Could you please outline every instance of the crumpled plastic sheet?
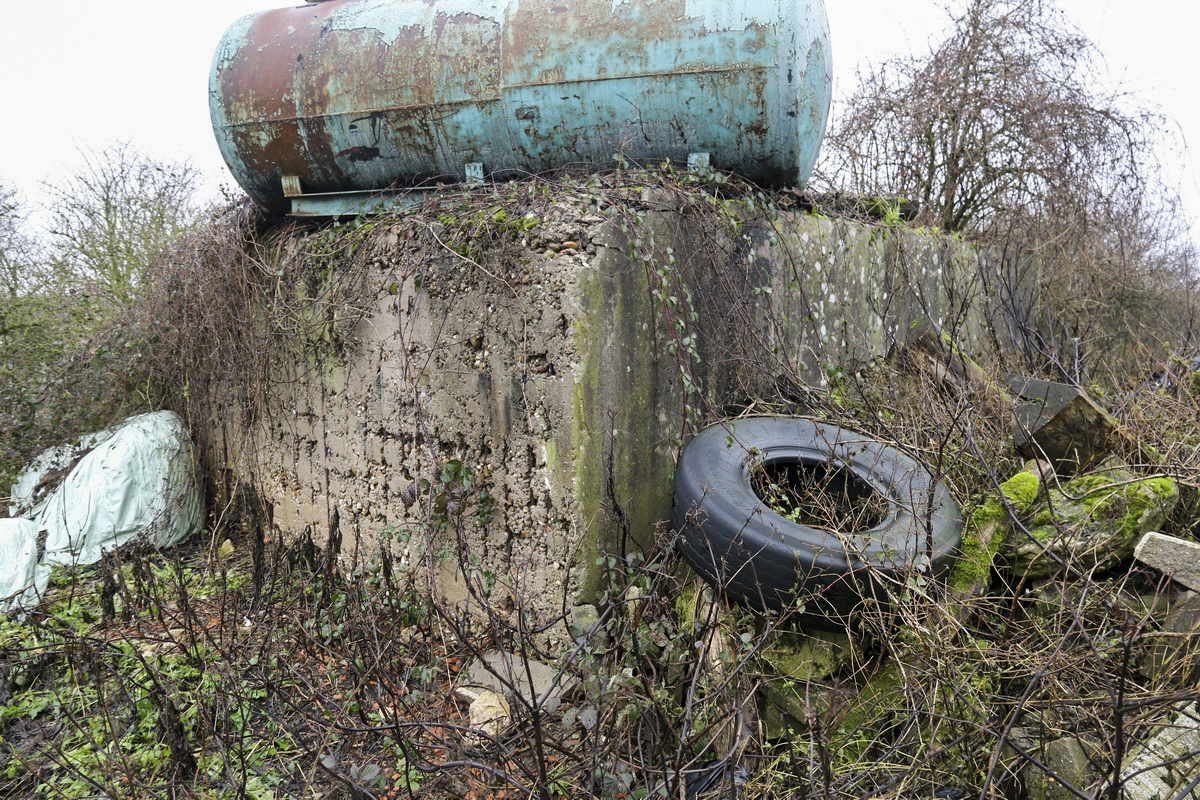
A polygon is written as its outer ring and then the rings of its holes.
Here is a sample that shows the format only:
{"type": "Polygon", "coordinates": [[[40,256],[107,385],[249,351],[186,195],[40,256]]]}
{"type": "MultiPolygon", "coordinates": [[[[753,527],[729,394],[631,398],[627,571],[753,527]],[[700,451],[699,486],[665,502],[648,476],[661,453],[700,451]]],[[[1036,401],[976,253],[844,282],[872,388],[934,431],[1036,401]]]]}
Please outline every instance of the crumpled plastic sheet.
{"type": "Polygon", "coordinates": [[[38,562],[38,529],[35,523],[26,519],[0,519],[0,613],[19,613],[36,607],[47,587],[50,573],[50,566],[38,562]]]}
{"type": "MultiPolygon", "coordinates": [[[[44,552],[34,562],[40,566],[96,563],[102,555],[138,537],[154,548],[173,546],[202,528],[204,508],[190,440],[181,419],[172,412],[157,412],[132,417],[112,428],[82,438],[77,445],[50,449],[34,460],[13,486],[10,514],[30,521],[34,527],[35,552],[37,533],[45,532],[44,552]],[[66,477],[51,490],[45,491],[67,469],[66,477]]],[[[0,557],[0,570],[7,576],[9,560],[0,557]]]]}

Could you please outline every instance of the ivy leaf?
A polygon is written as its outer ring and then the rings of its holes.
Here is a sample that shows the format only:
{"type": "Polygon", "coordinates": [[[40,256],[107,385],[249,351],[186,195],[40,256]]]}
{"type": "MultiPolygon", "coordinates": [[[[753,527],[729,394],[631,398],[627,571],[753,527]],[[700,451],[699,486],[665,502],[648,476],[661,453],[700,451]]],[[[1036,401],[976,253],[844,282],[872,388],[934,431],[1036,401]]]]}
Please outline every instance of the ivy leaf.
{"type": "Polygon", "coordinates": [[[578,716],[578,721],[586,730],[591,731],[595,729],[598,721],[598,715],[595,707],[588,707],[581,710],[578,716]]]}

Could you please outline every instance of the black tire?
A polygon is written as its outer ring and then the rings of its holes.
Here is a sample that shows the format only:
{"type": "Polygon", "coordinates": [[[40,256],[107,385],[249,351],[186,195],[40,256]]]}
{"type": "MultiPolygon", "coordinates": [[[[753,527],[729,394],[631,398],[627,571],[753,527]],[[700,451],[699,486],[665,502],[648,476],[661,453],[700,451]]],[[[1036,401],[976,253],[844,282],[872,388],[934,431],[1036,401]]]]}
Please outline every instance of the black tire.
{"type": "Polygon", "coordinates": [[[704,430],[684,447],[674,480],[673,521],[686,560],[699,575],[729,598],[759,610],[794,610],[805,624],[836,629],[855,622],[855,614],[867,595],[887,604],[884,583],[914,575],[938,576],[952,565],[961,539],[962,512],[945,487],[933,480],[927,469],[899,451],[853,431],[805,419],[785,417],[750,417],[719,424],[704,430]],[[821,469],[885,499],[883,519],[866,530],[835,532],[795,523],[768,507],[752,487],[752,474],[761,468],[821,469]]]}

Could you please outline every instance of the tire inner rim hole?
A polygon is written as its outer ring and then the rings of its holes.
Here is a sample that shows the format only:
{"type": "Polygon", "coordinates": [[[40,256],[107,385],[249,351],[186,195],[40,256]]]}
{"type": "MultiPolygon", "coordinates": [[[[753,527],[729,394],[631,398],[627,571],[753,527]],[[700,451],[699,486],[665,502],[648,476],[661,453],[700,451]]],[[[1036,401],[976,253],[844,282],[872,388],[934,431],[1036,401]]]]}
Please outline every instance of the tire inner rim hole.
{"type": "Polygon", "coordinates": [[[811,528],[834,531],[846,534],[869,530],[883,524],[889,511],[889,504],[886,497],[849,469],[820,462],[780,459],[762,463],[752,469],[752,487],[756,495],[767,507],[794,522],[811,528]]]}

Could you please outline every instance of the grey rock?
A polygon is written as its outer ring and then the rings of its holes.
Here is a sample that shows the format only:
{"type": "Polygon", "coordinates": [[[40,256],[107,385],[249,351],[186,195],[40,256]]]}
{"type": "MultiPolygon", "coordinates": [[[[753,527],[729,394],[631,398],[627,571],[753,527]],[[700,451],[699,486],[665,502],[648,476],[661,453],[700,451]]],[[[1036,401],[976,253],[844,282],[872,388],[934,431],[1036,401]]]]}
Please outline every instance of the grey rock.
{"type": "Polygon", "coordinates": [[[1030,401],[1014,410],[1014,442],[1018,451],[1029,458],[1047,458],[1061,474],[1081,473],[1098,465],[1119,448],[1131,446],[1131,439],[1115,419],[1077,387],[1041,380],[1008,375],[1009,390],[1030,401]]]}
{"type": "Polygon", "coordinates": [[[490,689],[517,703],[519,708],[528,708],[540,703],[544,711],[552,712],[561,704],[563,697],[576,686],[576,678],[541,662],[510,652],[495,650],[486,652],[467,667],[467,683],[490,689]]]}
{"type": "Polygon", "coordinates": [[[1032,764],[1026,764],[1022,771],[1024,781],[1030,800],[1066,800],[1077,797],[1066,785],[1086,793],[1088,786],[1096,777],[1091,769],[1085,748],[1081,740],[1075,737],[1064,737],[1049,742],[1045,745],[1042,757],[1049,773],[1032,764]]]}
{"type": "Polygon", "coordinates": [[[1157,674],[1168,678],[1173,684],[1182,688],[1193,688],[1185,683],[1192,670],[1187,665],[1194,664],[1200,645],[1200,595],[1188,591],[1173,602],[1161,623],[1162,631],[1168,635],[1155,638],[1152,653],[1153,664],[1157,674]]]}
{"type": "Polygon", "coordinates": [[[1134,559],[1167,575],[1177,582],[1194,591],[1200,591],[1200,543],[1188,541],[1156,532],[1148,532],[1139,542],[1134,551],[1134,559]]]}
{"type": "Polygon", "coordinates": [[[1200,767],[1200,705],[1194,704],[1177,707],[1177,713],[1163,718],[1143,745],[1123,764],[1121,794],[1124,800],[1200,800],[1200,785],[1193,785],[1200,767]]]}

